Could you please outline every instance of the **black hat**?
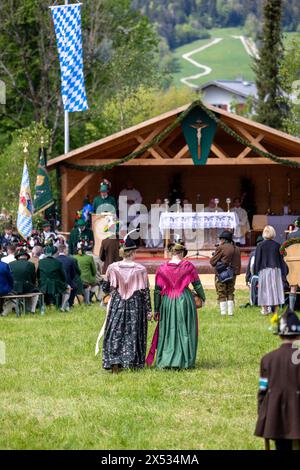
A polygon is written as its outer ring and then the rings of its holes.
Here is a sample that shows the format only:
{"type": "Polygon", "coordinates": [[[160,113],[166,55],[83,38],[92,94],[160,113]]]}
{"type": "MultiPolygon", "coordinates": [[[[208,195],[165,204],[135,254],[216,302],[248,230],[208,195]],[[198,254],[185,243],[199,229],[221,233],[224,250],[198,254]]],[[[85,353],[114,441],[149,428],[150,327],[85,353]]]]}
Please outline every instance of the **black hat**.
{"type": "Polygon", "coordinates": [[[135,230],[132,230],[125,236],[123,240],[120,241],[120,249],[127,252],[130,251],[136,250],[137,248],[137,246],[134,240],[131,239],[130,236],[132,233],[140,231],[137,229],[133,229],[135,230]]]}
{"type": "Polygon", "coordinates": [[[23,247],[18,247],[15,253],[15,259],[19,259],[21,257],[26,257],[28,261],[30,258],[30,256],[28,252],[25,247],[21,246],[23,247]]]}
{"type": "Polygon", "coordinates": [[[278,326],[278,332],[277,330],[275,334],[279,334],[277,335],[287,337],[294,336],[300,336],[300,321],[298,317],[294,311],[289,308],[288,307],[286,311],[285,311],[280,319],[278,326]]]}
{"type": "Polygon", "coordinates": [[[219,239],[222,239],[232,242],[233,238],[233,233],[230,231],[225,230],[220,234],[219,239]]]}

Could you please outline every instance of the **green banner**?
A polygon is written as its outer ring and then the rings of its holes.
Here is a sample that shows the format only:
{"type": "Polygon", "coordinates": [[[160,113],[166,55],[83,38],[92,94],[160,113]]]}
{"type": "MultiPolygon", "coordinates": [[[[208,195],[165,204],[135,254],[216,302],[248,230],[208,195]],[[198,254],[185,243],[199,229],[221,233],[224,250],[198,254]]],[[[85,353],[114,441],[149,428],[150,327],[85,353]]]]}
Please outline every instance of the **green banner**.
{"type": "Polygon", "coordinates": [[[33,203],[34,209],[34,214],[44,211],[52,205],[54,204],[50,183],[49,177],[46,168],[46,152],[44,148],[39,148],[39,164],[37,172],[37,177],[36,182],[34,199],[33,203]]]}
{"type": "Polygon", "coordinates": [[[210,118],[204,110],[197,106],[191,110],[189,114],[185,117],[181,124],[184,136],[195,165],[205,165],[207,161],[217,128],[217,124],[214,120],[210,118]]]}

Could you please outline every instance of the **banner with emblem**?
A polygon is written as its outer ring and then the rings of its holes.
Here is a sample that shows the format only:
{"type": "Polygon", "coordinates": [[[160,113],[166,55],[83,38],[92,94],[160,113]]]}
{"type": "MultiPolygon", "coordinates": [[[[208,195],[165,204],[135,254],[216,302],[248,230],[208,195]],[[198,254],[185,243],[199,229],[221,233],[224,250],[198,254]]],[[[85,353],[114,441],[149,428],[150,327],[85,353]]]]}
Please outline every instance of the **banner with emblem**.
{"type": "Polygon", "coordinates": [[[82,34],[81,27],[81,4],[70,4],[50,7],[51,9],[57,42],[61,73],[61,82],[62,98],[65,111],[72,112],[79,111],[83,111],[88,109],[85,87],[83,68],[82,34]]]}
{"type": "Polygon", "coordinates": [[[34,201],[34,213],[36,214],[46,210],[48,208],[54,204],[54,200],[53,200],[50,182],[48,173],[46,169],[46,149],[42,147],[39,150],[39,164],[37,172],[37,176],[35,188],[34,201]]]}
{"type": "Polygon", "coordinates": [[[217,123],[211,118],[199,107],[195,107],[185,118],[181,124],[184,136],[194,163],[196,165],[206,165],[211,148],[217,129],[217,123]]]}
{"type": "Polygon", "coordinates": [[[25,239],[31,236],[32,230],[32,220],[33,208],[31,195],[29,173],[27,164],[25,159],[23,170],[19,199],[19,204],[17,222],[17,229],[20,235],[25,239]]]}

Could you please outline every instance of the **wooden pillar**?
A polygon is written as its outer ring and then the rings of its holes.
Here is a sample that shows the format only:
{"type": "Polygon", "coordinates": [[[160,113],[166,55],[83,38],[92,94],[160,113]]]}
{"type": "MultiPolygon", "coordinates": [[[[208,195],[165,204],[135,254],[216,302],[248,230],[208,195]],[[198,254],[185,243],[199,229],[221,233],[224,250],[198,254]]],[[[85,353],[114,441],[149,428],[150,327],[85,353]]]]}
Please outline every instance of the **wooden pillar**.
{"type": "Polygon", "coordinates": [[[63,165],[61,168],[61,206],[62,228],[62,232],[67,232],[69,227],[68,226],[68,217],[69,213],[68,208],[68,203],[67,199],[68,191],[68,171],[63,165]]]}

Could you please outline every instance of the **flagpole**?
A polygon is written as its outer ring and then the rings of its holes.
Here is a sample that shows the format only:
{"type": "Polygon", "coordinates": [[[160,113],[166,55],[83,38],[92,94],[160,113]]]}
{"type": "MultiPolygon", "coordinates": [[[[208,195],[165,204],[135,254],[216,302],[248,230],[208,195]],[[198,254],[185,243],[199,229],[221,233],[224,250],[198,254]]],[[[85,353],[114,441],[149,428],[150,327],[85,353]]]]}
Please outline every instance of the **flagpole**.
{"type": "MultiPolygon", "coordinates": [[[[64,114],[64,152],[66,155],[69,151],[69,115],[68,111],[65,111],[64,114]]],[[[65,5],[68,5],[68,0],[65,0],[65,5]]]]}

